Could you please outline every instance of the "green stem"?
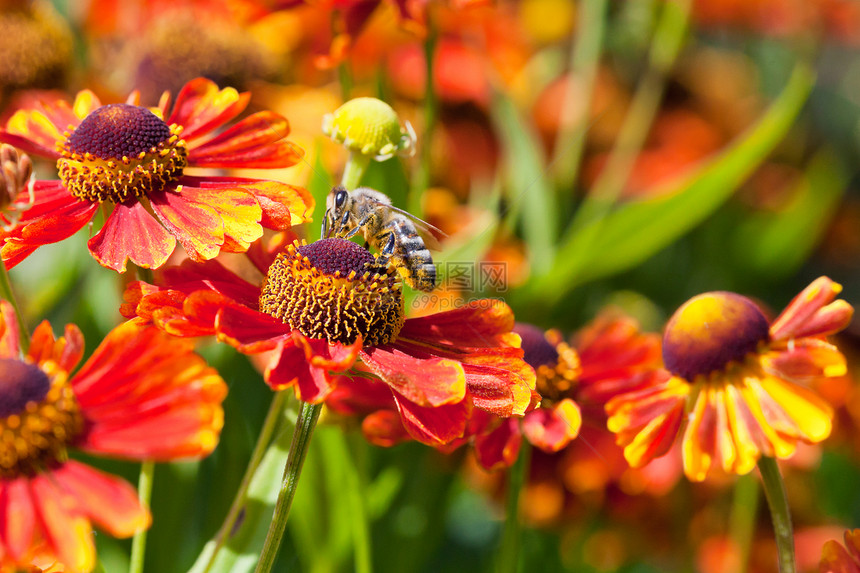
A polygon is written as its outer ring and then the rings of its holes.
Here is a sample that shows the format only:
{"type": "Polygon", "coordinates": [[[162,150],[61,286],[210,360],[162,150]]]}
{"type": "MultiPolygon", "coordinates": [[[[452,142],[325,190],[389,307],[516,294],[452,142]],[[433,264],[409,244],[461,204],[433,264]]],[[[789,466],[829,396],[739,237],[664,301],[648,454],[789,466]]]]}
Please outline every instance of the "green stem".
{"type": "Polygon", "coordinates": [[[350,521],[353,537],[354,547],[354,569],[356,573],[369,573],[373,572],[370,539],[365,501],[365,488],[355,455],[359,448],[350,448],[343,433],[338,433],[345,480],[346,502],[350,509],[351,517],[350,521]]]}
{"type": "Polygon", "coordinates": [[[12,288],[5,262],[0,259],[0,296],[11,304],[14,310],[18,325],[19,333],[19,337],[21,348],[24,353],[28,351],[30,343],[30,334],[24,322],[20,308],[12,288]]]}
{"type": "Polygon", "coordinates": [[[729,528],[730,534],[738,550],[739,558],[738,564],[740,568],[730,570],[726,569],[723,573],[745,573],[748,568],[748,563],[755,526],[755,519],[759,504],[759,487],[755,479],[749,474],[738,478],[734,486],[732,505],[729,521],[729,528]]]}
{"type": "Polygon", "coordinates": [[[251,481],[264,455],[284,408],[289,390],[275,392],[244,475],[227,515],[216,537],[216,544],[205,568],[203,573],[208,573],[214,565],[218,552],[226,543],[239,515],[245,504],[247,491],[251,481]]]}
{"type": "Polygon", "coordinates": [[[554,157],[550,164],[556,166],[556,179],[560,188],[570,188],[576,183],[583,153],[587,129],[588,113],[590,109],[603,41],[608,4],[608,0],[584,0],[581,5],[581,13],[578,17],[578,25],[574,31],[575,40],[572,44],[570,77],[566,91],[560,121],[560,127],[554,144],[554,157]],[[582,120],[574,122],[579,116],[582,120]],[[578,84],[582,89],[575,89],[578,84]]]}
{"type": "Polygon", "coordinates": [[[779,569],[780,573],[796,573],[796,569],[793,532],[789,507],[785,487],[776,460],[769,457],[761,457],[758,463],[758,468],[762,478],[762,484],[771,514],[778,553],[779,569]]]}
{"type": "MultiPolygon", "coordinates": [[[[154,475],[155,465],[154,461],[149,460],[142,462],[139,479],[138,488],[139,499],[142,506],[148,509],[150,505],[154,475]]],[[[129,573],[143,573],[143,569],[147,535],[147,529],[141,529],[135,533],[132,542],[129,573]]]]}
{"type": "Polygon", "coordinates": [[[521,522],[519,512],[519,502],[522,489],[527,479],[531,455],[531,446],[527,440],[523,440],[517,461],[509,470],[509,480],[506,504],[506,518],[500,546],[498,553],[498,560],[496,566],[497,573],[516,573],[519,569],[519,563],[521,540],[521,522]]]}
{"type": "Polygon", "coordinates": [[[350,151],[350,155],[344,168],[341,181],[341,185],[348,190],[353,190],[359,186],[360,182],[370,163],[371,157],[358,151],[350,151]]]}
{"type": "Polygon", "coordinates": [[[649,68],[638,86],[614,146],[599,177],[577,214],[570,229],[577,229],[593,220],[603,218],[623,190],[638,154],[644,144],[663,96],[666,75],[671,70],[683,44],[689,18],[691,0],[675,0],[664,3],[649,53],[649,68]]]}
{"type": "Polygon", "coordinates": [[[284,532],[291,505],[294,497],[304,461],[308,452],[310,441],[322,408],[322,404],[312,404],[303,401],[299,412],[295,430],[284,471],[282,485],[277,499],[272,521],[270,525],[255,573],[268,573],[272,568],[278,552],[284,532]]]}

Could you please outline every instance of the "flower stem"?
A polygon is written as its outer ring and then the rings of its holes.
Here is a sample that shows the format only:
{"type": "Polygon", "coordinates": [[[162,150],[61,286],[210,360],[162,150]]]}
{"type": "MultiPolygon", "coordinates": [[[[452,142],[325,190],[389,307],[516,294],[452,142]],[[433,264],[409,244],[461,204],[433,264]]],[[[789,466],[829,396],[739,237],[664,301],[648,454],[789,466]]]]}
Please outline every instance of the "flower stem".
{"type": "Polygon", "coordinates": [[[313,404],[302,402],[299,412],[295,430],[284,471],[282,485],[276,503],[273,516],[255,573],[267,573],[271,570],[275,560],[281,543],[290,509],[304,462],[309,449],[310,441],[322,408],[322,404],[313,404]]]}
{"type": "MultiPolygon", "coordinates": [[[[147,460],[142,463],[139,479],[138,488],[139,499],[142,506],[149,508],[150,504],[154,474],[155,464],[153,460],[147,460]]],[[[145,528],[135,532],[132,542],[129,573],[143,573],[144,559],[147,535],[147,529],[145,528]]]]}
{"type": "Polygon", "coordinates": [[[758,463],[758,468],[762,478],[762,484],[771,514],[777,547],[780,573],[795,573],[796,569],[793,532],[789,508],[784,484],[776,460],[770,457],[761,457],[758,463]]]}
{"type": "Polygon", "coordinates": [[[359,186],[360,182],[370,163],[371,157],[360,152],[356,151],[350,151],[350,155],[344,169],[341,181],[341,185],[349,190],[353,190],[359,186]]]}
{"type": "Polygon", "coordinates": [[[19,305],[13,291],[6,266],[4,261],[0,260],[0,296],[11,304],[14,310],[18,324],[20,345],[24,354],[28,351],[30,343],[30,334],[23,320],[19,305]]]}
{"type": "Polygon", "coordinates": [[[519,569],[519,557],[521,542],[521,525],[519,511],[519,503],[521,491],[526,480],[528,469],[530,465],[531,447],[527,440],[523,440],[517,460],[509,471],[509,480],[506,504],[506,518],[497,560],[496,569],[497,573],[516,573],[519,569]]]}
{"type": "Polygon", "coordinates": [[[246,501],[246,494],[251,481],[266,451],[272,436],[283,411],[287,397],[288,391],[275,392],[244,475],[227,515],[216,537],[216,544],[205,568],[203,573],[208,573],[214,564],[218,553],[228,540],[238,517],[246,501]]]}

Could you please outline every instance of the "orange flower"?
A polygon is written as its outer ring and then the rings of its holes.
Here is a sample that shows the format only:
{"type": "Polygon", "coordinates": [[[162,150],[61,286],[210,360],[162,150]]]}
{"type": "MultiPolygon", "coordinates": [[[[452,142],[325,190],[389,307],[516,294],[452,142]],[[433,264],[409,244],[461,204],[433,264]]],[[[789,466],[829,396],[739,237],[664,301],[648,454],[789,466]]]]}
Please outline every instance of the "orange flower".
{"type": "Polygon", "coordinates": [[[753,468],[761,455],[783,459],[793,455],[799,442],[819,443],[831,433],[832,407],[805,386],[819,379],[841,376],[846,372],[845,357],[824,338],[843,329],[850,321],[854,309],[843,300],[834,300],[841,286],[822,276],[800,293],[771,325],[753,301],[734,293],[714,292],[696,296],[677,310],[664,331],[663,359],[667,370],[646,387],[614,397],[606,406],[609,429],[617,434],[617,442],[625,448],[625,458],[636,468],[667,452],[685,424],[683,440],[683,464],[687,478],[702,481],[712,469],[719,468],[728,473],[745,474],[753,468]]]}
{"type": "Polygon", "coordinates": [[[822,550],[822,555],[818,573],[860,573],[860,529],[848,530],[844,533],[844,546],[834,540],[827,541],[822,550]]]}
{"type": "Polygon", "coordinates": [[[373,255],[356,244],[342,239],[325,239],[309,244],[293,243],[273,260],[258,248],[248,253],[260,272],[266,275],[261,287],[246,281],[213,260],[202,265],[186,264],[163,272],[159,287],[140,282],[130,285],[121,313],[128,317],[137,316],[179,336],[215,335],[248,355],[274,350],[265,369],[264,378],[274,390],[292,386],[301,400],[317,403],[327,399],[336,386],[349,379],[338,375],[353,372],[359,357],[363,375],[384,382],[408,432],[419,441],[436,444],[449,442],[463,435],[472,406],[502,416],[522,415],[533,401],[534,373],[522,359],[518,336],[512,333],[513,317],[509,307],[497,301],[480,301],[455,310],[415,319],[405,319],[400,279],[394,268],[379,268],[373,255]]]}
{"type": "Polygon", "coordinates": [[[134,460],[167,460],[208,455],[217,443],[223,420],[221,404],[227,392],[223,380],[196,355],[186,341],[177,341],[158,330],[127,323],[113,330],[76,374],[69,375],[83,354],[83,337],[78,327],[67,325],[64,336],[56,340],[47,321],[37,326],[29,351],[22,357],[14,314],[10,304],[2,300],[0,308],[0,365],[3,397],[0,418],[0,571],[28,565],[35,557],[47,562],[60,561],[68,572],[90,571],[96,563],[91,521],[115,537],[126,537],[150,524],[149,512],[139,504],[134,488],[126,482],[68,458],[67,448],[75,447],[91,453],[134,460]]]}
{"type": "Polygon", "coordinates": [[[222,251],[241,252],[263,234],[263,228],[283,229],[308,220],[314,201],[305,189],[272,181],[250,179],[184,175],[186,166],[213,168],[274,168],[291,166],[301,159],[302,150],[282,138],[289,130],[287,120],[271,112],[257,112],[210,138],[211,133],[238,116],[246,107],[251,95],[217,87],[211,80],[200,78],[185,85],[168,114],[169,94],[165,94],[157,108],[139,107],[136,93],[129,96],[128,103],[103,105],[91,91],[81,91],[72,105],[62,101],[41,104],[38,109],[18,110],[0,132],[0,139],[38,156],[56,159],[61,181],[36,181],[34,206],[23,216],[17,229],[0,235],[4,242],[0,253],[7,266],[13,267],[40,246],[66,239],[87,224],[102,205],[113,208],[101,230],[89,240],[89,250],[101,265],[123,272],[129,259],[140,267],[156,268],[164,263],[179,241],[194,261],[209,260],[222,251]]]}

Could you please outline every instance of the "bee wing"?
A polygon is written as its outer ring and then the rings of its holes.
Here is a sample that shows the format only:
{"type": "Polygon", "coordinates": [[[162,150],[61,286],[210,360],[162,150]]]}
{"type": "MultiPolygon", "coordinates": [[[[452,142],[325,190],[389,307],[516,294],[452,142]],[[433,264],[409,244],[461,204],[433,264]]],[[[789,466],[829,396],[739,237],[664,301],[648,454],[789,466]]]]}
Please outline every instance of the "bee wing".
{"type": "Polygon", "coordinates": [[[441,248],[440,241],[445,239],[448,235],[441,230],[427,222],[408,212],[392,205],[386,205],[386,207],[407,217],[416,225],[416,229],[422,237],[428,249],[439,251],[441,248]]]}

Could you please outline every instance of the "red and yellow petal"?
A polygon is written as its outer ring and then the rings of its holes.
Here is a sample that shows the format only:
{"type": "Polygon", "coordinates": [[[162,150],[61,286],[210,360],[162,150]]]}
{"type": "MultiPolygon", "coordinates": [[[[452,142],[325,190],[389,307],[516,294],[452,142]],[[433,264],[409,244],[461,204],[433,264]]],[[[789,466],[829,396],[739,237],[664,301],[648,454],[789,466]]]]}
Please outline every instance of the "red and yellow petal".
{"type": "Polygon", "coordinates": [[[163,265],[175,249],[176,239],[154,218],[149,214],[141,203],[135,200],[116,205],[101,230],[89,240],[88,245],[91,254],[101,265],[119,272],[126,272],[126,260],[131,260],[135,265],[145,268],[157,268],[163,265]]]}
{"type": "Polygon", "coordinates": [[[772,340],[785,340],[810,336],[823,336],[837,332],[847,326],[853,316],[853,308],[844,300],[833,300],[841,292],[842,286],[826,277],[819,277],[794,298],[776,320],[771,324],[770,333],[772,340]]]}
{"type": "Polygon", "coordinates": [[[223,224],[224,244],[223,249],[232,252],[244,252],[250,244],[262,236],[263,232],[260,222],[262,215],[262,210],[254,195],[241,188],[200,188],[183,184],[180,193],[185,199],[196,204],[206,205],[216,210],[223,224]]]}
{"type": "Polygon", "coordinates": [[[58,559],[71,571],[90,571],[95,565],[95,550],[92,529],[89,520],[79,511],[75,497],[64,491],[54,482],[52,474],[39,474],[30,480],[29,486],[31,498],[36,509],[37,524],[42,533],[47,544],[53,551],[58,559]]]}
{"type": "Polygon", "coordinates": [[[207,367],[204,360],[192,352],[191,342],[175,338],[155,328],[145,328],[129,321],[111,332],[71,381],[84,417],[87,421],[87,429],[78,439],[78,445],[85,450],[133,459],[168,460],[183,457],[206,455],[214,449],[223,423],[221,404],[226,394],[226,386],[215,370],[207,367]]]}
{"type": "Polygon", "coordinates": [[[466,377],[463,365],[454,360],[431,357],[416,357],[412,354],[393,348],[376,347],[363,350],[361,356],[364,363],[371,371],[382,379],[408,401],[428,407],[460,403],[466,395],[466,377]]]}
{"type": "Polygon", "coordinates": [[[70,460],[52,472],[59,484],[76,499],[78,509],[100,528],[115,537],[129,537],[139,530],[149,527],[151,520],[149,513],[140,503],[135,488],[122,479],[99,471],[76,461],[70,460]]]}
{"type": "Polygon", "coordinates": [[[549,453],[558,452],[576,438],[582,425],[582,417],[579,407],[573,400],[565,399],[550,408],[539,408],[526,414],[523,421],[523,432],[531,444],[549,453]]]}
{"type": "Polygon", "coordinates": [[[788,348],[764,353],[761,357],[762,368],[770,375],[795,383],[807,384],[823,378],[837,377],[845,375],[847,371],[847,365],[845,357],[836,347],[820,339],[806,338],[797,341],[788,348]]]}
{"type": "Polygon", "coordinates": [[[211,259],[218,255],[225,240],[225,224],[215,207],[206,204],[196,202],[192,196],[184,193],[182,188],[177,191],[172,189],[149,193],[150,204],[156,216],[172,235],[180,241],[191,259],[198,262],[211,259]]]}
{"type": "Polygon", "coordinates": [[[188,158],[191,165],[203,167],[230,168],[280,168],[289,167],[299,162],[304,154],[300,147],[284,139],[290,132],[288,120],[273,112],[266,111],[253,114],[225,130],[215,137],[198,146],[191,149],[188,158]]]}
{"type": "Polygon", "coordinates": [[[233,88],[219,89],[215,82],[205,78],[197,78],[187,83],[178,94],[171,113],[165,121],[169,124],[175,123],[184,127],[182,137],[189,142],[225,124],[239,115],[246,107],[250,99],[250,93],[240,93],[233,88]]]}

